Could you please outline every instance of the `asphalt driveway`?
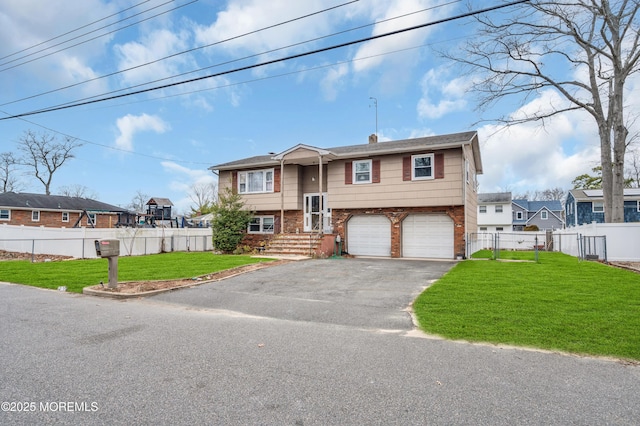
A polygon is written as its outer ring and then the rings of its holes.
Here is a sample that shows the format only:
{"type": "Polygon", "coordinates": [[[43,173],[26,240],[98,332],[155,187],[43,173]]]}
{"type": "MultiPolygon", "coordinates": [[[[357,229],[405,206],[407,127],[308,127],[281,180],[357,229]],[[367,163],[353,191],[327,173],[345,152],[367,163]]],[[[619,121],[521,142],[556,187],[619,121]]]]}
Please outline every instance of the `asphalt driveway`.
{"type": "Polygon", "coordinates": [[[210,310],[221,310],[261,317],[334,324],[385,330],[411,330],[413,326],[408,307],[419,293],[454,266],[456,262],[412,260],[356,258],[296,261],[255,271],[217,282],[157,295],[148,299],[154,302],[160,302],[210,310]]]}

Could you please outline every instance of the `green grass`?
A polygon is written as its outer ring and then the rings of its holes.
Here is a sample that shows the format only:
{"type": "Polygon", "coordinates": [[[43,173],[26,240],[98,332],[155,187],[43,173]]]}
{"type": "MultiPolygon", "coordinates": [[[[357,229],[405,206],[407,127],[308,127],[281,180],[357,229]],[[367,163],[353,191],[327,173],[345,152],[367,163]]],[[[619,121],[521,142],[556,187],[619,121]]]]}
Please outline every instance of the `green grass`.
{"type": "MultiPolygon", "coordinates": [[[[524,260],[535,261],[535,251],[509,251],[501,250],[498,254],[498,258],[504,260],[524,260]]],[[[485,249],[472,254],[471,258],[476,259],[493,259],[494,255],[494,251],[485,249]]],[[[541,252],[537,253],[540,255],[541,252]]]]}
{"type": "MultiPolygon", "coordinates": [[[[118,262],[118,281],[162,280],[194,277],[235,267],[270,260],[236,255],[216,255],[209,252],[175,252],[153,255],[119,257],[118,262]]],[[[68,291],[81,293],[84,287],[108,282],[108,259],[96,259],[74,260],[58,262],[34,263],[27,261],[8,261],[0,263],[0,281],[24,284],[43,288],[56,289],[60,286],[66,286],[68,291]]]]}
{"type": "Polygon", "coordinates": [[[539,262],[503,262],[467,260],[458,264],[416,299],[414,309],[421,328],[427,332],[454,339],[531,347],[575,353],[640,360],[640,274],[593,262],[580,262],[575,258],[559,253],[539,252],[539,262]]]}

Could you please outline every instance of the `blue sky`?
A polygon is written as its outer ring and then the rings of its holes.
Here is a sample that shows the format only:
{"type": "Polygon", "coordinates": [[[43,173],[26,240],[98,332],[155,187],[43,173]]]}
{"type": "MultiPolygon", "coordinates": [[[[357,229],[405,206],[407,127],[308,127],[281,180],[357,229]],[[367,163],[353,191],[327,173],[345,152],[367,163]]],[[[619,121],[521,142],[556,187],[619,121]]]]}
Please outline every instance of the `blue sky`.
{"type": "MultiPolygon", "coordinates": [[[[484,175],[479,177],[481,193],[508,189],[516,193],[559,186],[569,189],[571,180],[598,164],[599,150],[594,125],[582,112],[558,115],[543,129],[537,124],[518,125],[505,131],[495,124],[472,125],[479,119],[469,92],[472,80],[457,73],[458,67],[439,58],[436,49],[451,49],[474,35],[470,19],[464,19],[292,60],[124,98],[15,119],[0,121],[0,152],[15,150],[15,141],[27,130],[72,135],[84,142],[74,158],[54,175],[52,193],[62,186],[85,185],[102,201],[117,205],[127,205],[138,191],[150,196],[170,198],[180,212],[190,211],[190,186],[212,181],[211,165],[270,152],[281,152],[299,143],[327,147],[366,143],[368,136],[376,131],[376,108],[372,96],[377,102],[377,131],[381,141],[475,130],[480,133],[484,175]]],[[[45,108],[153,81],[155,86],[280,58],[465,13],[467,2],[442,0],[361,0],[342,6],[348,0],[261,0],[200,1],[132,0],[104,1],[99,0],[3,0],[0,4],[0,104],[1,117],[45,108]],[[245,36],[241,35],[335,6],[333,10],[245,36]],[[137,13],[141,15],[101,30],[95,29],[137,13]],[[87,27],[54,40],[47,40],[83,26],[87,27]],[[326,38],[322,37],[358,27],[362,28],[326,38]],[[426,9],[399,19],[379,21],[426,9]],[[50,91],[54,92],[22,101],[18,100],[50,91]],[[151,18],[128,28],[123,27],[146,18],[151,18]],[[173,76],[208,67],[201,72],[173,76]]],[[[550,102],[556,95],[549,91],[531,99],[526,109],[550,102]]],[[[24,177],[24,192],[45,192],[40,182],[24,177]]],[[[486,1],[472,0],[474,10],[491,6],[486,1]]]]}

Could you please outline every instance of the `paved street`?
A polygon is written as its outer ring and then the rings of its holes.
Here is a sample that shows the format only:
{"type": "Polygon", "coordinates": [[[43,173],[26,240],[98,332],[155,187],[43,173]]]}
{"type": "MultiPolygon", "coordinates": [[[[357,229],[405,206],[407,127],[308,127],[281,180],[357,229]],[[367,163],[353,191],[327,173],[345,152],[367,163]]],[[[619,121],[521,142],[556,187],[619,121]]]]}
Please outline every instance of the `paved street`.
{"type": "Polygon", "coordinates": [[[0,424],[341,424],[591,424],[636,424],[640,416],[640,368],[613,361],[431,339],[411,330],[404,307],[434,276],[453,266],[410,261],[347,259],[304,262],[260,270],[234,279],[141,300],[117,301],[0,283],[0,399],[3,403],[0,424]],[[345,287],[322,287],[323,281],[341,281],[345,287]],[[348,290],[349,276],[360,286],[348,290]],[[398,267],[408,269],[405,275],[398,275],[398,267]],[[290,272],[278,280],[278,270],[290,272]],[[284,280],[297,285],[291,289],[284,280]]]}

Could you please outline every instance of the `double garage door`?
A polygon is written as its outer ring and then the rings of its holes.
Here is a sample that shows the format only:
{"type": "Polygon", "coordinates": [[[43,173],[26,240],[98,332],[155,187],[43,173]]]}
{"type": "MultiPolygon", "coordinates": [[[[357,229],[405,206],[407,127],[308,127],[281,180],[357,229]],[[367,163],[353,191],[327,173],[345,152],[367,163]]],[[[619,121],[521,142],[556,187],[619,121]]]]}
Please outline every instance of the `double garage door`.
{"type": "MultiPolygon", "coordinates": [[[[447,215],[421,214],[410,214],[402,221],[402,256],[418,258],[437,258],[452,259],[454,255],[454,229],[453,222],[447,215]]],[[[368,256],[382,256],[387,257],[391,256],[391,223],[385,215],[356,215],[349,220],[347,226],[348,252],[353,255],[368,256]]]]}

